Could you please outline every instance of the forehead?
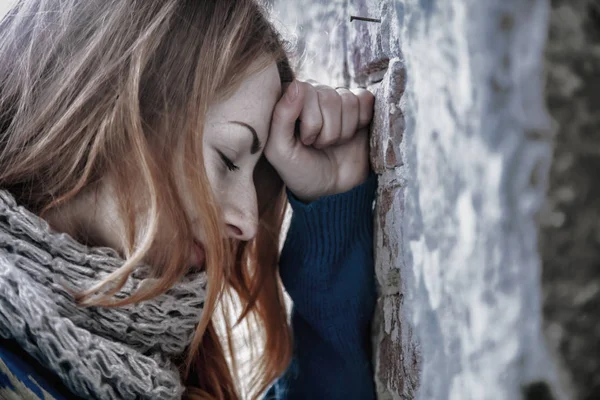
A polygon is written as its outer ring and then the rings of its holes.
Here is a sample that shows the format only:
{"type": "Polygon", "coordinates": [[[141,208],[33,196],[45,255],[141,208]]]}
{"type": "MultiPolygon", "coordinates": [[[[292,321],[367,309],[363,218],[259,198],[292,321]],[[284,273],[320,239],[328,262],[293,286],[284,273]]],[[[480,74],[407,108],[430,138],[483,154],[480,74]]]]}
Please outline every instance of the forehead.
{"type": "Polygon", "coordinates": [[[281,95],[281,86],[279,74],[275,61],[267,67],[249,76],[233,94],[227,99],[210,107],[209,112],[208,119],[217,122],[236,120],[255,125],[257,130],[266,130],[270,121],[271,115],[274,107],[281,95]]]}

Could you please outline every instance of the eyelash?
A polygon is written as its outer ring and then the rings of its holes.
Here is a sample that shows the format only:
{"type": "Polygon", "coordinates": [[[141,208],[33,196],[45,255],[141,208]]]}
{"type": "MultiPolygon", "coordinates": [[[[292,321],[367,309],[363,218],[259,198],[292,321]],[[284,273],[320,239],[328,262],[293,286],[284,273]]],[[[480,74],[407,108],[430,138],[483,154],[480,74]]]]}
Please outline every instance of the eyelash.
{"type": "Polygon", "coordinates": [[[222,153],[223,152],[218,151],[218,153],[221,159],[228,170],[233,172],[239,170],[239,167],[232,162],[229,158],[222,153]]]}

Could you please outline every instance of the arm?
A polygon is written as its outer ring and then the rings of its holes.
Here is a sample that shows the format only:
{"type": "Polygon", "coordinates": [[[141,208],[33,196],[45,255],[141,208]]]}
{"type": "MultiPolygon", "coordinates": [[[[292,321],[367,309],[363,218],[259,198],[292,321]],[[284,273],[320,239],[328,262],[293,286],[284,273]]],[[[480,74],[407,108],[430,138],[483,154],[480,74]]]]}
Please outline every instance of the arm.
{"type": "Polygon", "coordinates": [[[294,80],[288,87],[273,111],[270,133],[264,154],[282,178],[287,188],[294,213],[285,245],[280,258],[280,273],[284,284],[293,301],[292,326],[294,334],[294,358],[289,369],[269,393],[267,398],[288,399],[354,399],[367,400],[375,398],[371,364],[369,326],[375,300],[372,247],[373,243],[371,207],[376,183],[375,175],[369,175],[369,125],[373,116],[374,97],[368,90],[336,88],[294,80]]]}
{"type": "Polygon", "coordinates": [[[375,398],[370,346],[370,322],[376,298],[373,265],[373,242],[372,203],[376,186],[376,177],[373,173],[365,183],[347,192],[322,198],[308,205],[301,202],[290,194],[290,203],[294,212],[290,228],[280,261],[280,269],[283,282],[294,303],[292,318],[292,326],[294,334],[294,359],[290,368],[271,393],[279,399],[355,399],[366,400],[375,398]]]}

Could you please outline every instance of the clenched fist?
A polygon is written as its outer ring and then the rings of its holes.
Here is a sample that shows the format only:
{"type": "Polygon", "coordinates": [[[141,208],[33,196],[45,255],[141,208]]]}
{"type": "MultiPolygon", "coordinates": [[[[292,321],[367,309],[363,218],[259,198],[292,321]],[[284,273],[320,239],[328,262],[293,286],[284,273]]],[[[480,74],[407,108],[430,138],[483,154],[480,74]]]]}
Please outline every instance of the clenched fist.
{"type": "Polygon", "coordinates": [[[369,172],[368,145],[368,129],[373,113],[374,97],[368,90],[336,88],[294,80],[287,88],[285,94],[276,105],[273,114],[269,138],[265,150],[266,157],[278,172],[288,188],[296,197],[305,202],[314,201],[320,197],[345,192],[365,181],[369,172]]]}

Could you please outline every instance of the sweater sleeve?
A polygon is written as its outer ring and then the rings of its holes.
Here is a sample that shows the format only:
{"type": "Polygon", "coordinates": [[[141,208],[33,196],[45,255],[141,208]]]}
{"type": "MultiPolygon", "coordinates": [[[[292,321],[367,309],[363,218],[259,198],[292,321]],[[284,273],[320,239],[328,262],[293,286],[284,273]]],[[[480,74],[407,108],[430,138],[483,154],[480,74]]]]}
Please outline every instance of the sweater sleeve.
{"type": "Polygon", "coordinates": [[[283,283],[293,302],[292,323],[294,338],[294,357],[290,367],[269,392],[267,398],[286,399],[354,399],[367,400],[375,398],[370,343],[370,324],[376,298],[374,272],[372,207],[377,181],[376,174],[371,174],[366,182],[347,192],[322,198],[310,204],[304,204],[292,195],[288,194],[293,213],[291,224],[280,259],[280,272],[283,283]]]}
{"type": "Polygon", "coordinates": [[[56,375],[49,370],[45,368],[14,341],[0,337],[0,399],[30,399],[75,400],[80,398],[71,393],[56,375]]]}

